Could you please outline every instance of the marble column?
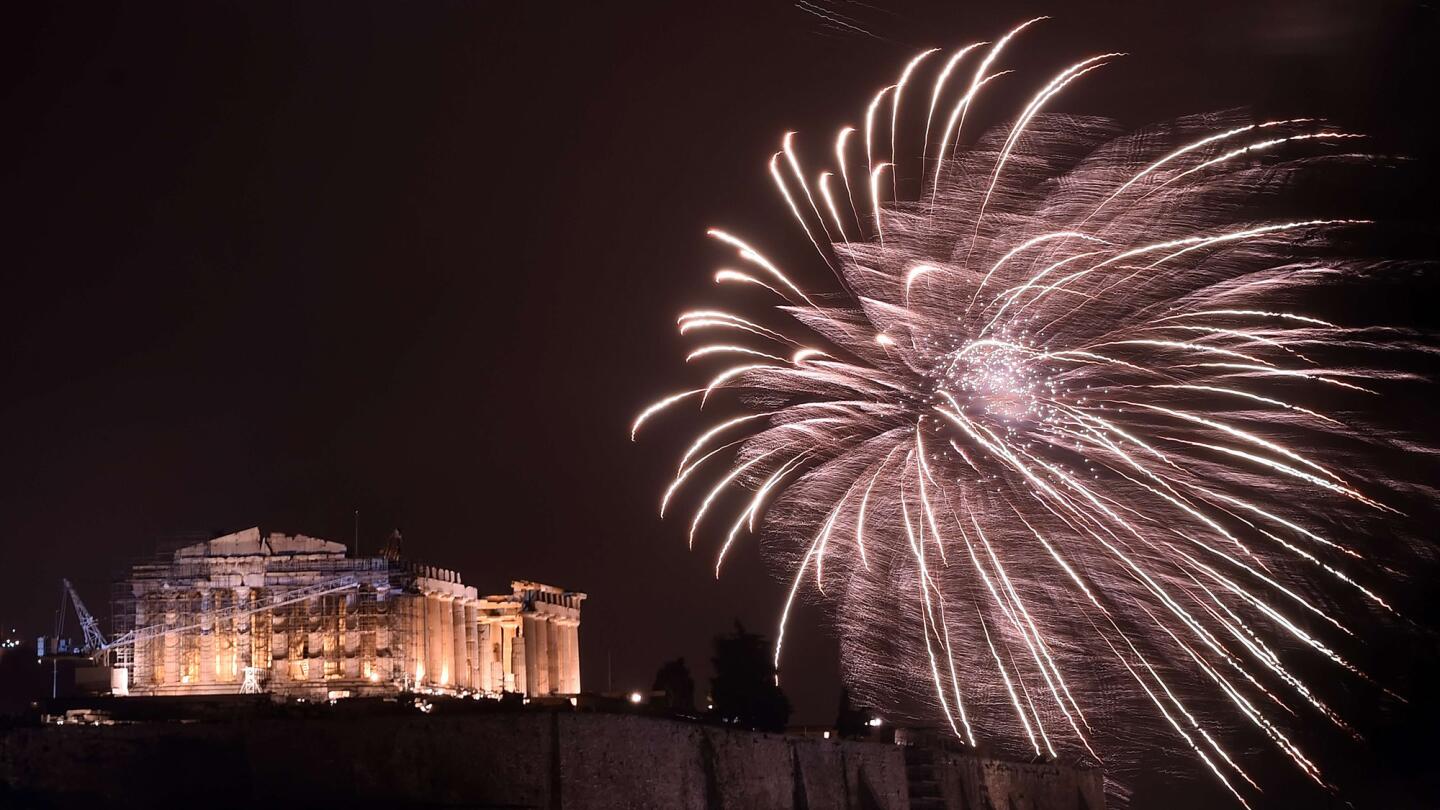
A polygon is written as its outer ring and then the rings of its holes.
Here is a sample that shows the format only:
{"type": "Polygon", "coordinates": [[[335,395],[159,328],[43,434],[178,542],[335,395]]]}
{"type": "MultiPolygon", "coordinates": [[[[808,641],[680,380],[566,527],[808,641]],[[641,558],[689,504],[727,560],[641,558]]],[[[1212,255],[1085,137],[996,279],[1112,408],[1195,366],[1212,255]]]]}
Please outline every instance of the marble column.
{"type": "Polygon", "coordinates": [[[502,637],[502,643],[499,653],[499,683],[502,691],[523,692],[523,685],[517,687],[516,673],[523,668],[523,649],[517,647],[517,641],[519,621],[505,623],[499,626],[502,637]]]}
{"type": "Polygon", "coordinates": [[[517,692],[515,676],[516,671],[514,637],[514,628],[509,622],[495,624],[498,642],[494,664],[496,671],[494,677],[494,681],[500,691],[517,692]]]}
{"type": "Polygon", "coordinates": [[[374,606],[375,616],[374,622],[375,658],[372,666],[378,680],[385,682],[391,682],[396,676],[396,669],[394,640],[396,624],[396,614],[397,600],[387,597],[377,600],[374,606]]]}
{"type": "Polygon", "coordinates": [[[468,649],[468,639],[465,627],[465,610],[463,600],[459,597],[453,597],[450,603],[451,613],[451,627],[453,654],[452,658],[451,675],[452,685],[458,688],[468,688],[470,684],[470,675],[468,649]]]}
{"type": "Polygon", "coordinates": [[[306,643],[305,656],[308,662],[305,676],[307,680],[324,682],[325,674],[324,645],[325,637],[328,633],[325,627],[324,604],[325,597],[313,597],[304,601],[306,620],[305,635],[306,643]]]}
{"type": "MultiPolygon", "coordinates": [[[[132,683],[145,686],[150,686],[155,682],[153,661],[152,663],[153,639],[135,643],[132,661],[133,670],[131,674],[132,683]]],[[[135,609],[135,628],[145,627],[149,617],[144,599],[137,599],[135,609]]]]}
{"type": "Polygon", "coordinates": [[[342,598],[344,611],[340,648],[337,653],[340,657],[339,671],[343,678],[356,679],[361,677],[361,658],[362,638],[360,629],[362,600],[358,591],[348,591],[342,598]]]}
{"type": "Polygon", "coordinates": [[[489,692],[494,690],[492,678],[492,668],[493,646],[492,631],[496,625],[482,620],[477,627],[477,685],[479,689],[489,692]]]}
{"type": "Polygon", "coordinates": [[[466,600],[463,606],[463,618],[465,630],[466,648],[466,661],[467,687],[476,690],[484,689],[480,676],[479,654],[480,650],[479,635],[478,610],[472,600],[466,600]]]}
{"type": "Polygon", "coordinates": [[[547,687],[544,693],[552,694],[564,691],[562,686],[561,679],[563,671],[561,664],[564,648],[563,628],[555,621],[553,617],[547,616],[545,620],[546,658],[547,687]]]}
{"type": "Polygon", "coordinates": [[[453,596],[446,594],[440,594],[436,606],[439,612],[437,618],[440,636],[441,658],[441,669],[439,673],[439,684],[446,687],[453,687],[456,682],[453,607],[453,596]]]}
{"type": "Polygon", "coordinates": [[[559,617],[552,617],[549,621],[549,632],[551,672],[551,692],[563,694],[568,693],[568,673],[567,669],[568,651],[568,635],[565,620],[559,617]]]}
{"type": "Polygon", "coordinates": [[[510,642],[511,652],[509,657],[511,672],[506,675],[509,682],[507,691],[512,691],[524,694],[529,694],[528,663],[527,639],[520,633],[521,626],[517,626],[510,634],[510,642]]]}
{"type": "Polygon", "coordinates": [[[253,652],[252,627],[253,622],[267,620],[265,615],[248,614],[242,612],[249,610],[250,588],[242,586],[234,589],[233,596],[235,607],[243,613],[235,618],[235,642],[233,651],[235,663],[234,667],[237,677],[243,680],[244,669],[251,666],[253,652]]]}
{"type": "Polygon", "coordinates": [[[532,613],[525,616],[523,620],[526,651],[527,695],[532,696],[547,695],[550,691],[548,674],[548,624],[540,613],[532,613]]]}
{"type": "MultiPolygon", "coordinates": [[[[163,636],[163,659],[164,671],[163,678],[159,679],[163,684],[179,684],[179,664],[180,642],[178,634],[174,632],[166,632],[163,636]]],[[[174,596],[170,594],[165,601],[165,622],[168,627],[172,628],[176,625],[178,616],[174,596]]]]}
{"type": "Polygon", "coordinates": [[[581,693],[580,668],[580,651],[578,635],[578,627],[579,623],[578,619],[569,623],[566,629],[569,638],[568,649],[568,660],[567,664],[569,685],[567,690],[573,694],[581,693]]]}
{"type": "Polygon", "coordinates": [[[191,631],[198,634],[198,668],[196,681],[201,684],[213,684],[216,680],[216,629],[214,621],[214,605],[213,592],[207,588],[199,593],[199,614],[198,618],[199,628],[191,631]]]}
{"type": "Polygon", "coordinates": [[[233,681],[235,626],[233,615],[226,618],[221,613],[230,607],[233,591],[228,588],[211,590],[213,608],[214,664],[214,678],[217,683],[226,683],[233,681]]]}
{"type": "Polygon", "coordinates": [[[448,607],[441,602],[439,595],[433,593],[426,596],[425,607],[427,612],[426,631],[427,663],[426,683],[437,687],[448,674],[445,657],[445,646],[443,638],[444,628],[448,623],[448,607]]]}
{"type": "Polygon", "coordinates": [[[289,607],[272,609],[269,613],[271,617],[270,646],[270,657],[271,661],[270,678],[272,682],[281,683],[288,681],[290,676],[289,641],[290,623],[288,617],[289,607]]]}
{"type": "Polygon", "coordinates": [[[417,685],[423,682],[428,664],[428,648],[426,644],[426,633],[425,616],[427,597],[422,594],[407,597],[409,667],[409,675],[417,685]]]}

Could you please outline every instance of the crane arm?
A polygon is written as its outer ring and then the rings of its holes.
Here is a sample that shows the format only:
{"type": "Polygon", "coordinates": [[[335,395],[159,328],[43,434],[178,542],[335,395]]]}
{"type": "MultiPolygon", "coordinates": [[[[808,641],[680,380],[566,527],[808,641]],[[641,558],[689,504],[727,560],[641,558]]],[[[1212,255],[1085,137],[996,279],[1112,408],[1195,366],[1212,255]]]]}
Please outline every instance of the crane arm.
{"type": "Polygon", "coordinates": [[[83,602],[71,583],[68,579],[62,579],[63,586],[69,597],[79,620],[84,638],[84,649],[91,651],[98,651],[107,648],[109,644],[100,629],[97,621],[85,606],[83,602]]]}

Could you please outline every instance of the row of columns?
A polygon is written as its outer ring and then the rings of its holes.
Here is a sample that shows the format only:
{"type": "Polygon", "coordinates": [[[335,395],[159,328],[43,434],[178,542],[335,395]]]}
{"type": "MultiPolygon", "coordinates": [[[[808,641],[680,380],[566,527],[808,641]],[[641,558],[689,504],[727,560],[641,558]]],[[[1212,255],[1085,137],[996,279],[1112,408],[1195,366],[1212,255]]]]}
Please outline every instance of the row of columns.
{"type": "Polygon", "coordinates": [[[579,619],[536,611],[523,614],[523,631],[527,640],[525,656],[527,679],[523,687],[516,689],[532,696],[540,696],[552,694],[577,694],[580,690],[578,629],[579,619]]]}
{"type": "Polygon", "coordinates": [[[356,593],[328,595],[268,611],[240,615],[217,623],[215,611],[234,606],[256,606],[260,595],[252,588],[242,586],[231,589],[207,589],[136,600],[135,627],[162,624],[190,628],[162,634],[137,644],[132,657],[130,681],[135,688],[240,684],[245,669],[254,666],[267,671],[270,683],[334,679],[382,679],[382,653],[390,647],[392,633],[374,603],[362,605],[356,593]],[[362,609],[377,615],[361,629],[362,609]]]}
{"type": "Polygon", "coordinates": [[[579,693],[580,687],[579,668],[578,619],[542,613],[519,614],[493,611],[486,600],[474,600],[449,594],[432,592],[418,596],[417,632],[412,637],[415,680],[420,684],[442,688],[466,689],[490,692],[513,691],[532,696],[579,693]]]}
{"type": "Polygon", "coordinates": [[[258,606],[264,594],[257,589],[239,587],[174,593],[136,601],[135,618],[137,628],[160,623],[177,627],[198,625],[182,632],[165,633],[135,646],[129,683],[137,691],[221,686],[207,691],[238,689],[248,666],[266,671],[267,688],[340,680],[363,684],[402,682],[446,689],[522,693],[532,697],[580,692],[578,617],[553,611],[549,605],[523,612],[517,603],[470,598],[447,593],[396,594],[382,603],[363,601],[356,592],[319,597],[291,605],[216,622],[215,612],[230,606],[258,606]]]}

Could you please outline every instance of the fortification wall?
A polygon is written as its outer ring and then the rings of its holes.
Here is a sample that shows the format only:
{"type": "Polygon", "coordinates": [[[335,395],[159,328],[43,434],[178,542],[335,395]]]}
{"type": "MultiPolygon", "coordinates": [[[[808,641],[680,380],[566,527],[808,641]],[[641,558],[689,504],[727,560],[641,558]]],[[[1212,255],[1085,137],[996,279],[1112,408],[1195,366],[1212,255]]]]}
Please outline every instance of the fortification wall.
{"type": "Polygon", "coordinates": [[[1004,810],[1103,810],[1105,805],[1103,778],[1099,770],[1081,770],[1045,763],[1025,763],[981,758],[960,753],[934,752],[935,772],[946,808],[974,808],[1004,810]],[[1008,804],[999,800],[1002,796],[1008,804]]]}
{"type": "MultiPolygon", "coordinates": [[[[369,808],[404,806],[570,810],[615,810],[652,807],[721,810],[908,810],[911,806],[904,749],[893,745],[762,734],[636,715],[528,711],[445,716],[395,715],[353,717],[255,718],[217,723],[42,727],[0,731],[0,806],[149,808],[187,805],[214,808],[286,806],[369,808]]],[[[944,806],[956,810],[1100,810],[1099,776],[1045,766],[1015,765],[937,753],[944,806]],[[1095,787],[1093,804],[1079,804],[1087,778],[1095,787]]]]}

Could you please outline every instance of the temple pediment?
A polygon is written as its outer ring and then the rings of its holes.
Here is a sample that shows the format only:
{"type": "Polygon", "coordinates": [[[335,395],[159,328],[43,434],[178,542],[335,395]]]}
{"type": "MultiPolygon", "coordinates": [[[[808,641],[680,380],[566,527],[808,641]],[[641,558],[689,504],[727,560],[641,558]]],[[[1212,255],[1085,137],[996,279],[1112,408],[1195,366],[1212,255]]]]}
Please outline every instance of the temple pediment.
{"type": "Polygon", "coordinates": [[[263,535],[257,526],[245,530],[218,537],[208,541],[183,547],[175,552],[176,559],[206,557],[313,554],[343,556],[347,550],[343,544],[299,534],[291,536],[276,532],[263,535]]]}

